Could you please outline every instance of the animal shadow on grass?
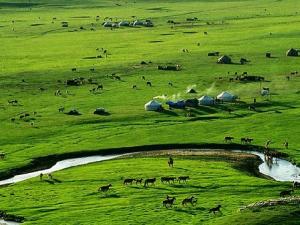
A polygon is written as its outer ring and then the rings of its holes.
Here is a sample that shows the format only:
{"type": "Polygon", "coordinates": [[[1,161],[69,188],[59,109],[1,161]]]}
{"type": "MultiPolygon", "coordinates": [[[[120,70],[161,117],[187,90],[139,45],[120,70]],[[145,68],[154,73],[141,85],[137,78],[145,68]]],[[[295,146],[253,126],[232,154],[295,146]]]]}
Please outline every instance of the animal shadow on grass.
{"type": "Polygon", "coordinates": [[[46,181],[46,183],[54,185],[56,183],[54,181],[50,180],[44,180],[45,183],[46,181]]]}
{"type": "Polygon", "coordinates": [[[56,183],[62,183],[62,181],[55,178],[51,179],[56,183]]]}
{"type": "Polygon", "coordinates": [[[191,206],[187,206],[184,208],[178,207],[174,208],[175,211],[180,212],[181,212],[193,215],[198,215],[196,214],[200,211],[203,211],[208,210],[206,208],[202,207],[198,206],[200,207],[194,206],[196,207],[191,206]]]}
{"type": "Polygon", "coordinates": [[[115,193],[102,193],[100,197],[101,198],[120,198],[121,196],[119,194],[115,193]]]}

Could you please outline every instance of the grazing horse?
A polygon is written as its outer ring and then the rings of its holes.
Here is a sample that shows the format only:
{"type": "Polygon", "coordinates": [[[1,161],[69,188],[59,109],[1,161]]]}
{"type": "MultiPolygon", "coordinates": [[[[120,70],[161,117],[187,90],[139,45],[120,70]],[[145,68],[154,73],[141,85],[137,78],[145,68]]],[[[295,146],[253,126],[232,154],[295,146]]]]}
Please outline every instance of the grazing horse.
{"type": "Polygon", "coordinates": [[[125,179],[123,183],[124,185],[128,185],[128,184],[132,185],[133,181],[135,181],[135,179],[129,178],[127,179],[125,179]]]}
{"type": "Polygon", "coordinates": [[[149,186],[149,184],[154,185],[156,181],[156,178],[149,178],[147,179],[146,179],[144,183],[144,187],[149,186]]]}
{"type": "Polygon", "coordinates": [[[146,84],[146,85],[151,87],[152,85],[152,84],[149,80],[146,84]]]}
{"type": "Polygon", "coordinates": [[[139,184],[141,185],[143,180],[143,178],[139,178],[141,179],[135,179],[136,185],[139,184]]]}
{"type": "Polygon", "coordinates": [[[167,207],[165,208],[172,207],[176,199],[175,197],[171,197],[167,196],[167,200],[166,198],[163,202],[163,206],[167,207]]]}
{"type": "Polygon", "coordinates": [[[164,183],[169,183],[170,184],[171,180],[173,184],[176,180],[176,178],[174,177],[161,177],[161,182],[164,183]]]}
{"type": "Polygon", "coordinates": [[[215,214],[217,212],[221,212],[220,207],[221,209],[221,205],[219,205],[215,207],[210,209],[209,212],[209,213],[213,212],[215,214]]]}
{"type": "Polygon", "coordinates": [[[280,193],[280,197],[291,196],[292,192],[294,192],[294,190],[284,190],[286,191],[281,191],[280,193]]]}
{"type": "Polygon", "coordinates": [[[191,178],[188,176],[180,176],[179,178],[178,176],[178,181],[179,183],[184,182],[185,183],[191,178]]]}
{"type": "Polygon", "coordinates": [[[226,143],[229,142],[231,143],[234,138],[235,137],[226,136],[224,139],[224,140],[226,143]]]}
{"type": "Polygon", "coordinates": [[[186,206],[188,203],[192,205],[193,206],[197,203],[197,199],[193,196],[186,198],[182,201],[182,206],[186,206]]]}
{"type": "Polygon", "coordinates": [[[172,167],[173,169],[174,161],[172,157],[169,157],[168,163],[169,167],[172,167]]]}
{"type": "Polygon", "coordinates": [[[107,192],[110,188],[111,187],[113,186],[110,184],[108,184],[110,185],[102,186],[97,190],[103,192],[107,192]]]}
{"type": "Polygon", "coordinates": [[[300,182],[294,181],[293,184],[293,188],[295,189],[299,187],[300,187],[300,182]]]}

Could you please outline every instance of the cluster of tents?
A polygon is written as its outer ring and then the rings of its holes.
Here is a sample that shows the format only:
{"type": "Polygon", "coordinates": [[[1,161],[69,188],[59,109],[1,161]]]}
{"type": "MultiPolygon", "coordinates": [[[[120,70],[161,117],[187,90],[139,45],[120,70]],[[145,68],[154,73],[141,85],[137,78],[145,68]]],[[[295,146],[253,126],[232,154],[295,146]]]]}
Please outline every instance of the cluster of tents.
{"type": "Polygon", "coordinates": [[[149,27],[153,27],[154,25],[152,21],[150,20],[141,21],[143,20],[137,20],[132,22],[126,21],[117,22],[107,21],[103,23],[103,27],[115,27],[113,28],[122,27],[136,27],[140,26],[149,27]]]}
{"type": "MultiPolygon", "coordinates": [[[[213,105],[219,102],[232,102],[236,101],[238,97],[228,92],[225,91],[221,93],[215,98],[207,95],[205,95],[198,99],[194,99],[182,100],[175,102],[171,101],[167,101],[166,104],[171,108],[185,108],[186,106],[190,107],[203,106],[208,106],[213,105]]],[[[144,105],[146,111],[159,111],[163,110],[163,104],[155,100],[152,100],[147,103],[144,105]]]]}

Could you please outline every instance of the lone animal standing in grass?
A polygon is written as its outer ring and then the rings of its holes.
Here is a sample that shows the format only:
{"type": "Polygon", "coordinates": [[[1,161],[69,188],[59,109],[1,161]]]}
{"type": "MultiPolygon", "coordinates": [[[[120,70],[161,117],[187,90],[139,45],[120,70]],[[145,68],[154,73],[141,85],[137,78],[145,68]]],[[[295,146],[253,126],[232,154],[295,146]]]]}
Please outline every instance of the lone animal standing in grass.
{"type": "Polygon", "coordinates": [[[193,196],[186,198],[182,201],[182,206],[186,206],[188,204],[192,204],[190,205],[195,206],[196,202],[197,204],[197,199],[193,196]]]}
{"type": "Polygon", "coordinates": [[[171,197],[167,196],[167,200],[166,198],[163,202],[163,206],[165,206],[167,208],[172,207],[176,199],[175,197],[171,197]]]}
{"type": "Polygon", "coordinates": [[[149,81],[145,84],[148,86],[152,87],[152,83],[149,81]]]}
{"type": "Polygon", "coordinates": [[[98,191],[105,192],[109,191],[110,187],[112,187],[112,186],[110,183],[109,185],[103,186],[98,189],[98,191]]]}
{"type": "Polygon", "coordinates": [[[285,148],[288,149],[289,144],[287,140],[286,140],[283,145],[284,145],[285,148]]]}
{"type": "Polygon", "coordinates": [[[41,174],[39,175],[41,182],[43,179],[43,173],[39,173],[41,174]]]}
{"type": "Polygon", "coordinates": [[[221,205],[219,205],[215,207],[210,209],[209,212],[210,214],[212,211],[215,215],[216,212],[221,212],[220,208],[221,210],[221,205]]]}
{"type": "Polygon", "coordinates": [[[150,178],[146,179],[144,183],[144,187],[149,186],[149,184],[154,185],[155,185],[156,179],[157,178],[150,178]]]}
{"type": "Polygon", "coordinates": [[[280,197],[292,196],[291,195],[293,191],[294,193],[294,190],[284,190],[286,191],[281,191],[280,193],[280,197]]]}
{"type": "Polygon", "coordinates": [[[172,157],[169,157],[168,164],[168,166],[173,168],[174,164],[174,161],[172,157]]]}

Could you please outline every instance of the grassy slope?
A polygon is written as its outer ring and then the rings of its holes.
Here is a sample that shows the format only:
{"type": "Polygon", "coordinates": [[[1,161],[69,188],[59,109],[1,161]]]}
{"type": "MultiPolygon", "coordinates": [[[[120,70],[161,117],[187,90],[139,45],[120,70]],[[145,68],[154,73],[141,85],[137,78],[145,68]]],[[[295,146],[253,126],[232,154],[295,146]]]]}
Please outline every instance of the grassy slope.
{"type": "MultiPolygon", "coordinates": [[[[275,148],[279,148],[286,137],[290,143],[290,150],[285,150],[295,161],[300,161],[299,146],[299,77],[286,82],[285,75],[299,69],[299,58],[286,58],[285,51],[291,47],[298,47],[299,26],[300,16],[295,14],[300,3],[296,0],[274,1],[255,0],[251,1],[166,1],[139,1],[117,6],[111,1],[50,1],[37,1],[40,5],[34,6],[32,11],[17,4],[11,5],[0,3],[0,132],[0,150],[7,153],[7,159],[0,161],[0,171],[26,164],[34,157],[62,152],[157,143],[222,142],[225,135],[254,137],[256,144],[262,144],[268,139],[273,139],[275,148]],[[258,98],[260,113],[249,112],[246,105],[230,105],[221,107],[201,108],[192,111],[197,116],[192,120],[185,117],[185,112],[178,110],[164,114],[145,112],[142,106],[155,96],[163,94],[173,95],[178,93],[183,97],[189,97],[184,93],[188,85],[197,84],[198,96],[205,94],[215,95],[224,90],[228,90],[240,96],[242,100],[251,103],[254,96],[258,98]],[[227,77],[227,72],[246,72],[265,76],[270,82],[261,85],[270,87],[273,94],[269,103],[259,96],[259,83],[240,84],[217,80],[219,76],[227,77]],[[156,26],[152,28],[128,28],[111,31],[101,27],[102,19],[107,16],[130,20],[133,14],[141,18],[152,18],[156,26]],[[79,87],[66,87],[56,81],[80,76],[96,78],[105,87],[103,93],[96,95],[89,94],[92,84],[79,87]],[[236,62],[241,57],[249,58],[252,62],[247,65],[216,65],[216,58],[206,57],[209,51],[219,51],[231,55],[236,62]],[[29,112],[38,111],[34,127],[18,119],[14,124],[9,120],[24,111],[29,112]],[[202,20],[196,27],[186,24],[172,29],[165,22],[170,19],[181,22],[194,15],[202,20]],[[156,70],[156,64],[169,62],[183,64],[183,70],[179,72],[161,72],[156,70]],[[107,48],[111,54],[108,59],[94,60],[82,60],[88,56],[96,56],[98,47],[107,48]],[[65,106],[67,110],[74,107],[84,114],[79,117],[72,117],[57,113],[59,106],[65,106]],[[96,107],[105,107],[112,115],[107,117],[98,117],[91,114],[96,107]],[[124,82],[113,81],[105,76],[114,72],[120,74],[124,82]],[[74,95],[53,97],[56,89],[68,90],[74,95]],[[98,14],[102,17],[94,32],[88,30],[98,14]],[[18,99],[23,106],[7,106],[8,99],[18,99]],[[154,64],[150,66],[136,67],[143,60],[151,60],[154,64]],[[155,85],[149,89],[141,79],[143,75],[155,85]],[[263,54],[269,50],[277,58],[266,59],[263,54]],[[70,28],[65,29],[60,26],[60,21],[69,21],[70,28]],[[88,29],[83,31],[67,32],[81,26],[88,29]],[[235,109],[231,116],[223,110],[227,108],[235,109]],[[183,54],[181,48],[189,48],[190,54],[183,54]],[[79,68],[79,72],[73,73],[69,70],[73,67],[79,68]],[[135,91],[130,88],[136,83],[140,89],[135,91]],[[94,74],[88,70],[93,67],[97,68],[94,74]],[[174,83],[174,88],[167,85],[170,80],[174,83]],[[206,25],[206,21],[215,22],[215,25],[206,25]],[[57,17],[57,21],[52,25],[52,17],[57,17]],[[73,18],[79,16],[90,16],[90,18],[73,18]],[[40,26],[29,26],[36,23],[45,24],[40,26]],[[38,91],[40,87],[46,88],[45,92],[38,91]],[[164,41],[159,43],[149,43],[156,40],[164,41]],[[218,25],[224,19],[226,24],[218,25]],[[207,36],[203,35],[204,30],[208,32],[207,36]]],[[[118,222],[122,219],[141,220],[146,224],[167,218],[170,222],[179,221],[196,224],[200,221],[207,223],[244,223],[254,224],[253,213],[237,214],[236,209],[241,205],[276,196],[285,184],[244,176],[228,167],[226,163],[208,163],[204,161],[182,161],[183,167],[195,177],[193,185],[186,188],[149,189],[149,195],[145,195],[144,190],[124,189],[120,184],[120,176],[131,176],[138,171],[146,177],[168,173],[161,166],[164,162],[156,159],[138,159],[118,176],[100,175],[98,171],[107,171],[112,174],[116,168],[126,168],[127,162],[117,159],[118,166],[109,162],[65,171],[55,174],[64,183],[52,186],[33,180],[0,191],[4,197],[0,206],[35,221],[43,217],[43,224],[62,223],[62,218],[72,218],[80,224],[91,223],[91,218],[98,214],[97,220],[118,222]],[[160,202],[170,191],[182,196],[192,192],[197,193],[200,203],[197,209],[184,211],[179,207],[172,211],[161,211],[160,202]],[[105,199],[106,207],[99,207],[99,197],[95,191],[98,186],[107,182],[117,183],[114,193],[121,198],[105,199]],[[218,219],[207,214],[207,209],[219,202],[224,203],[226,220],[222,217],[218,219]],[[150,169],[159,168],[163,170],[149,174],[150,169]],[[145,213],[145,207],[148,213],[142,218],[133,216],[145,213]],[[147,163],[144,168],[139,168],[143,160],[147,163]],[[241,199],[236,198],[237,193],[243,193],[241,199]],[[154,196],[150,202],[148,196],[154,196]],[[217,191],[211,191],[216,186],[217,191]],[[133,203],[138,207],[132,208],[133,203]]],[[[274,211],[274,221],[283,221],[287,216],[284,207],[274,211]]],[[[261,221],[272,219],[268,210],[262,210],[261,221]]]]}
{"type": "Polygon", "coordinates": [[[0,35],[1,43],[1,69],[0,108],[1,130],[5,134],[0,136],[1,150],[7,153],[7,159],[0,164],[2,170],[24,164],[32,157],[68,151],[157,143],[184,142],[222,142],[223,135],[244,136],[253,136],[257,144],[262,144],[268,139],[272,139],[275,143],[274,147],[279,147],[287,137],[292,147],[288,152],[296,161],[300,157],[298,151],[299,121],[297,118],[299,102],[299,78],[293,78],[289,83],[285,79],[285,74],[298,69],[299,58],[287,58],[284,54],[287,48],[297,47],[297,35],[300,16],[296,15],[295,5],[298,1],[256,1],[191,1],[184,3],[177,1],[162,3],[155,1],[139,1],[135,4],[131,2],[117,6],[110,2],[91,2],[87,4],[67,1],[58,3],[65,7],[51,6],[42,1],[39,6],[32,9],[19,7],[1,7],[0,35]],[[170,95],[179,94],[183,99],[187,86],[197,84],[198,96],[206,93],[215,95],[224,90],[229,90],[240,96],[242,100],[250,103],[255,96],[261,104],[259,113],[248,112],[247,106],[224,106],[235,110],[231,116],[221,108],[202,108],[195,110],[196,120],[192,121],[184,116],[185,112],[175,110],[174,113],[164,114],[144,112],[143,104],[156,96],[164,93],[170,95]],[[216,80],[220,76],[227,76],[227,71],[233,73],[247,71],[253,74],[262,75],[272,82],[261,84],[271,88],[273,95],[270,102],[264,101],[259,95],[259,84],[250,83],[246,84],[232,83],[216,80]],[[132,28],[118,29],[113,31],[102,28],[100,23],[105,16],[130,19],[132,15],[142,18],[152,18],[156,26],[152,28],[132,28]],[[99,83],[103,83],[105,88],[103,93],[96,95],[90,94],[91,85],[79,87],[67,87],[55,81],[79,76],[96,78],[99,83]],[[251,59],[250,65],[215,65],[216,58],[207,57],[207,52],[214,50],[231,55],[236,62],[241,56],[251,59]],[[202,21],[196,26],[182,24],[173,29],[165,23],[169,18],[183,23],[186,17],[199,17],[202,21]],[[165,72],[157,71],[156,64],[168,62],[182,64],[184,69],[179,72],[165,72]],[[96,47],[104,47],[112,54],[108,59],[94,60],[82,60],[87,56],[96,56],[96,47]],[[18,119],[19,112],[39,112],[35,118],[35,128],[18,119]],[[72,117],[57,113],[59,106],[65,106],[67,110],[77,108],[84,114],[79,117],[72,117]],[[96,107],[104,107],[113,115],[106,117],[98,117],[91,114],[96,107]],[[61,97],[54,97],[54,93],[58,88],[64,91],[68,89],[73,95],[61,97]],[[123,78],[123,82],[113,81],[105,75],[117,72],[123,78]],[[150,60],[155,63],[151,66],[132,68],[142,60],[150,60]],[[101,20],[97,24],[95,32],[89,31],[90,23],[95,22],[96,15],[101,15],[101,20]],[[14,107],[6,105],[8,99],[18,99],[23,106],[14,107]],[[155,87],[147,88],[141,78],[142,74],[153,83],[155,87]],[[270,59],[264,58],[265,51],[270,51],[278,58],[270,59]],[[60,26],[60,21],[69,21],[70,28],[65,29],[60,26]],[[67,32],[81,26],[88,29],[84,31],[67,32]],[[182,53],[181,48],[188,48],[191,54],[182,53]],[[69,70],[73,67],[79,68],[79,72],[73,73],[69,70]],[[130,88],[136,83],[140,89],[135,91],[130,88]],[[9,122],[12,117],[18,118],[16,123],[9,122]],[[174,82],[174,87],[168,87],[168,81],[174,82]],[[88,70],[93,67],[97,68],[94,74],[88,70]],[[206,25],[206,21],[215,22],[215,25],[206,25]],[[57,21],[52,25],[52,17],[57,17],[57,21]],[[155,40],[164,41],[160,43],[149,43],[155,40]],[[38,91],[40,87],[46,88],[45,92],[38,91]],[[81,16],[90,16],[90,18],[73,18],[81,16]],[[45,25],[37,26],[29,26],[36,23],[45,25]],[[221,20],[225,21],[225,25],[219,25],[221,20]],[[17,20],[13,26],[10,20],[17,20]],[[203,35],[203,31],[207,31],[209,35],[203,35]],[[188,34],[182,32],[196,32],[188,34]]]}
{"type": "MultiPolygon", "coordinates": [[[[176,224],[230,224],[226,220],[234,224],[256,224],[260,217],[266,221],[265,215],[250,211],[243,213],[236,212],[240,206],[249,204],[253,202],[277,197],[280,190],[287,188],[289,184],[281,183],[254,177],[245,171],[237,170],[233,168],[239,161],[246,160],[246,157],[218,156],[210,156],[204,157],[175,157],[175,168],[168,168],[166,163],[167,157],[163,156],[144,158],[145,157],[114,160],[65,170],[53,174],[55,178],[63,182],[54,184],[42,182],[37,178],[15,185],[0,190],[2,208],[9,209],[9,213],[13,213],[24,216],[27,220],[25,224],[67,224],[71,225],[88,224],[120,224],[120,220],[125,224],[176,224]],[[145,188],[134,185],[126,187],[122,185],[122,179],[129,177],[141,177],[145,178],[167,176],[181,176],[188,175],[192,178],[187,184],[166,185],[158,182],[155,187],[145,188]],[[175,207],[169,210],[162,207],[161,203],[166,195],[177,196],[177,201],[175,207]],[[192,195],[198,197],[198,203],[196,207],[181,207],[182,199],[192,195]],[[208,213],[209,208],[213,207],[220,203],[223,207],[222,211],[223,215],[214,216],[208,213]],[[113,190],[108,194],[97,193],[97,188],[112,182],[113,190]],[[234,223],[236,219],[240,223],[234,223]]],[[[278,215],[283,214],[287,208],[273,209],[272,213],[278,215]]],[[[293,215],[289,220],[293,221],[297,216],[293,215]]],[[[295,211],[296,207],[290,209],[295,211]]],[[[253,157],[247,160],[254,160],[253,157]]]]}

